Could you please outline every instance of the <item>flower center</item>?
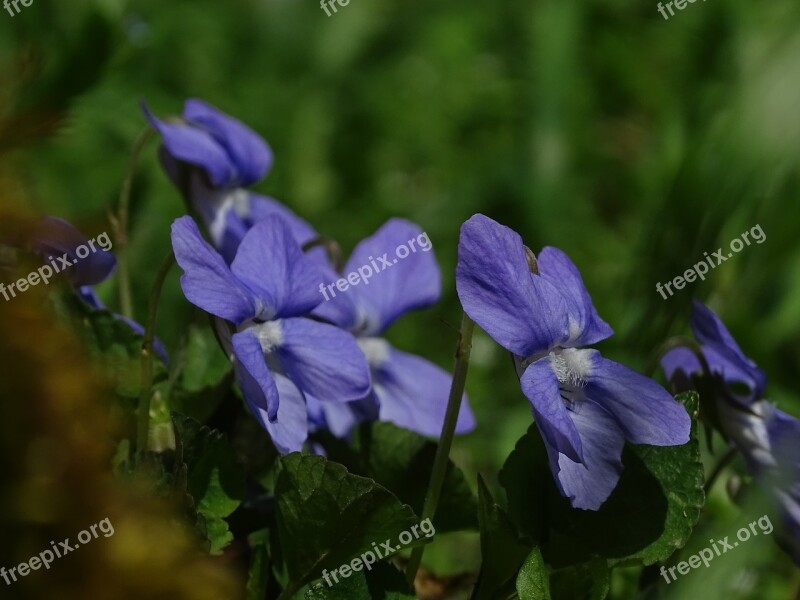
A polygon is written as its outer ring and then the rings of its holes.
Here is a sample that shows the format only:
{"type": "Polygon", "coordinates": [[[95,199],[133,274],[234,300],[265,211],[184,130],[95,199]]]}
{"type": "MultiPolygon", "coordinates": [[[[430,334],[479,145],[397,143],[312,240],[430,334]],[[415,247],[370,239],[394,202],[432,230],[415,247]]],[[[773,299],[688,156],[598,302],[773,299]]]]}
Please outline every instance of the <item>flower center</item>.
{"type": "Polygon", "coordinates": [[[368,363],[371,367],[378,367],[388,360],[390,351],[390,345],[382,338],[372,337],[374,338],[357,338],[357,343],[367,359],[368,363]]]}
{"type": "Polygon", "coordinates": [[[569,388],[583,388],[586,384],[586,380],[592,369],[592,356],[595,351],[591,350],[583,350],[568,348],[551,351],[549,355],[552,367],[560,384],[569,388]]]}
{"type": "Polygon", "coordinates": [[[265,354],[269,354],[283,343],[283,335],[282,326],[280,321],[268,321],[252,326],[252,329],[256,335],[265,354]]]}

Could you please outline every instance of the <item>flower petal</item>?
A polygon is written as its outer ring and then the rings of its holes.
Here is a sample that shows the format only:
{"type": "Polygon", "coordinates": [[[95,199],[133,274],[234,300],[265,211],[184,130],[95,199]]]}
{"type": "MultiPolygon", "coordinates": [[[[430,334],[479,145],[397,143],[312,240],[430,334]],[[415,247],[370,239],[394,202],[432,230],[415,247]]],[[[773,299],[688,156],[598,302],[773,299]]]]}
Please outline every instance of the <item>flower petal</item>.
{"type": "Polygon", "coordinates": [[[672,390],[678,393],[695,389],[694,375],[702,373],[702,366],[697,356],[693,351],[686,347],[676,347],[666,352],[662,357],[660,362],[672,390]]]}
{"type": "Polygon", "coordinates": [[[235,210],[227,210],[219,214],[212,227],[207,226],[215,245],[227,264],[231,265],[235,258],[242,240],[248,231],[248,227],[242,218],[237,214],[235,210]]]}
{"type": "Polygon", "coordinates": [[[342,292],[334,285],[341,276],[328,264],[321,264],[320,269],[322,273],[322,281],[324,288],[320,292],[324,300],[312,311],[313,315],[334,324],[343,329],[354,332],[358,327],[360,316],[359,308],[356,303],[356,297],[348,291],[342,292]]]}
{"type": "Polygon", "coordinates": [[[302,318],[281,319],[282,343],[275,349],[288,377],[304,392],[311,395],[323,402],[330,401],[345,402],[363,398],[370,392],[371,382],[368,364],[352,335],[334,326],[302,318]]]}
{"type": "Polygon", "coordinates": [[[230,270],[251,289],[257,293],[262,301],[270,310],[266,318],[301,316],[306,314],[323,300],[318,287],[322,278],[320,271],[312,261],[304,255],[294,238],[289,227],[282,218],[273,214],[252,227],[245,236],[240,245],[230,270]]]}
{"type": "Polygon", "coordinates": [[[532,404],[536,423],[543,437],[556,451],[567,456],[576,462],[583,462],[584,458],[582,443],[578,430],[572,419],[572,414],[567,408],[561,394],[558,381],[549,356],[529,365],[525,370],[520,381],[523,392],[532,404]]]}
{"type": "Polygon", "coordinates": [[[709,361],[711,370],[718,373],[728,382],[741,382],[747,384],[752,391],[752,400],[758,400],[766,386],[766,373],[743,353],[738,345],[718,316],[701,302],[693,300],[692,328],[697,339],[703,346],[703,350],[709,361]],[[706,349],[712,351],[707,354],[706,349]]]}
{"type": "MultiPolygon", "coordinates": [[[[379,419],[428,437],[439,437],[442,431],[452,380],[451,375],[438,366],[420,357],[394,349],[389,346],[387,359],[378,366],[373,368],[373,380],[374,392],[379,404],[379,419]]],[[[455,432],[461,434],[470,433],[475,427],[475,419],[470,407],[465,393],[462,400],[455,432]]]]}
{"type": "Polygon", "coordinates": [[[682,445],[689,441],[691,420],[685,408],[679,403],[663,388],[654,381],[618,363],[604,358],[598,354],[587,377],[588,384],[585,389],[586,396],[599,404],[614,417],[628,441],[635,444],[648,444],[658,446],[682,445]]]}
{"type": "Polygon", "coordinates": [[[430,306],[438,300],[441,294],[441,273],[435,258],[430,241],[418,225],[406,220],[394,218],[389,220],[371,236],[361,241],[355,248],[344,269],[345,275],[356,272],[361,268],[364,275],[343,294],[352,295],[363,320],[359,331],[365,335],[378,335],[384,331],[400,316],[412,310],[430,306]],[[402,246],[410,253],[404,258],[399,257],[396,250],[402,246]]]}
{"type": "Polygon", "coordinates": [[[544,247],[537,258],[540,275],[548,280],[561,292],[567,303],[570,322],[570,338],[564,345],[571,346],[585,346],[594,344],[613,335],[613,331],[607,323],[599,317],[581,277],[579,270],[565,253],[556,247],[544,247]]]}
{"type": "Polygon", "coordinates": [[[796,565],[800,566],[800,486],[795,485],[794,489],[789,492],[785,492],[781,490],[777,491],[775,495],[778,503],[781,509],[781,517],[784,530],[777,541],[781,547],[792,559],[796,565]]]}
{"type": "Polygon", "coordinates": [[[557,484],[563,495],[569,498],[573,507],[586,510],[598,510],[615,488],[623,470],[621,455],[624,447],[625,439],[617,424],[616,419],[601,406],[590,400],[584,400],[578,404],[572,415],[572,419],[579,432],[583,445],[585,461],[577,463],[560,453],[545,440],[545,444],[557,484]]]}
{"type": "Polygon", "coordinates": [[[237,377],[246,400],[254,413],[259,409],[267,414],[268,420],[273,421],[277,418],[280,400],[274,377],[268,368],[264,352],[257,336],[252,330],[246,330],[232,335],[232,343],[235,356],[237,377]]]}
{"type": "Polygon", "coordinates": [[[65,269],[61,272],[74,287],[94,285],[106,280],[116,268],[116,258],[110,253],[96,246],[94,251],[90,251],[89,240],[80,231],[67,221],[57,217],[48,216],[42,218],[38,223],[32,235],[31,242],[32,250],[46,263],[51,260],[66,254],[72,264],[71,268],[65,269]],[[78,257],[76,251],[81,246],[85,247],[88,253],[85,258],[78,257]]]}
{"type": "Polygon", "coordinates": [[[518,356],[527,356],[552,348],[569,337],[567,304],[561,294],[548,280],[530,273],[522,240],[517,233],[478,213],[464,223],[461,229],[456,277],[458,294],[465,311],[479,325],[498,343],[518,356]]]}
{"type": "Polygon", "coordinates": [[[769,407],[767,414],[767,429],[774,455],[779,464],[794,471],[792,479],[797,482],[800,473],[800,446],[797,442],[800,438],[800,420],[776,408],[771,404],[765,402],[769,407]]]}
{"type": "Polygon", "coordinates": [[[226,187],[236,184],[237,174],[237,167],[225,149],[209,132],[189,124],[179,124],[167,123],[155,117],[149,110],[146,105],[142,104],[142,109],[150,123],[161,134],[165,149],[176,159],[200,167],[207,173],[212,184],[216,187],[226,187]]]}
{"type": "Polygon", "coordinates": [[[684,347],[676,347],[665,353],[661,359],[661,364],[667,379],[672,379],[676,372],[680,371],[689,376],[703,371],[700,362],[694,352],[688,348],[684,347]]]}
{"type": "Polygon", "coordinates": [[[308,435],[308,427],[307,412],[303,394],[288,378],[276,372],[274,376],[281,401],[276,421],[272,422],[267,420],[264,424],[278,450],[284,454],[302,450],[308,435]]]}
{"type": "Polygon", "coordinates": [[[262,426],[266,429],[279,452],[284,454],[301,451],[308,437],[308,420],[306,407],[303,395],[300,391],[288,378],[276,372],[274,377],[280,400],[277,418],[273,421],[269,420],[267,412],[258,407],[251,406],[251,411],[262,426]]]}
{"type": "Polygon", "coordinates": [[[256,301],[252,293],[233,275],[221,256],[203,239],[194,221],[187,215],[176,220],[172,226],[172,242],[176,260],[185,273],[180,279],[183,292],[189,301],[208,312],[238,325],[257,316],[256,301]]]}
{"type": "Polygon", "coordinates": [[[248,192],[247,210],[243,218],[248,229],[272,215],[277,215],[281,217],[290,229],[293,237],[305,254],[317,267],[322,268],[330,265],[326,248],[320,244],[306,250],[304,247],[311,242],[317,240],[320,236],[310,223],[303,219],[282,203],[272,198],[258,194],[248,192]]]}
{"type": "Polygon", "coordinates": [[[245,220],[252,226],[272,215],[277,215],[283,218],[298,245],[302,246],[318,237],[318,234],[312,226],[286,206],[273,198],[254,193],[248,193],[248,211],[245,220]]]}
{"type": "Polygon", "coordinates": [[[251,129],[238,120],[233,118],[214,107],[198,99],[188,99],[185,104],[183,117],[191,123],[202,126],[225,150],[235,166],[237,173],[237,185],[248,186],[262,179],[267,173],[273,161],[273,153],[265,141],[251,129]]]}
{"type": "Polygon", "coordinates": [[[336,402],[322,402],[310,395],[306,395],[310,421],[315,424],[318,428],[327,429],[335,436],[339,438],[345,438],[357,424],[366,421],[377,420],[377,403],[373,398],[351,402],[342,403],[336,402]]]}

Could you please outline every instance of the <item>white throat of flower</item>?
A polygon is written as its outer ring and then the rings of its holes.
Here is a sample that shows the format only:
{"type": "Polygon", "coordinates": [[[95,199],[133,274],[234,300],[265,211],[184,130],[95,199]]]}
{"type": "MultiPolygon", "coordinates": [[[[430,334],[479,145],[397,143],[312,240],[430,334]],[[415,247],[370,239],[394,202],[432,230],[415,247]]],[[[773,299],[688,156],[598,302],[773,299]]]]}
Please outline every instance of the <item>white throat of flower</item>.
{"type": "Polygon", "coordinates": [[[763,400],[752,404],[749,408],[749,412],[732,406],[725,400],[720,400],[718,404],[722,419],[722,427],[727,436],[744,452],[762,466],[776,466],[777,462],[772,455],[772,450],[767,427],[767,421],[770,417],[771,407],[763,400]]]}
{"type": "Polygon", "coordinates": [[[574,388],[583,388],[592,369],[592,356],[594,351],[569,348],[549,352],[549,357],[553,370],[560,384],[567,387],[574,388]]]}
{"type": "Polygon", "coordinates": [[[569,317],[568,342],[572,343],[576,341],[582,332],[582,330],[579,323],[570,315],[569,317]]]}
{"type": "Polygon", "coordinates": [[[198,178],[195,184],[193,194],[197,199],[195,207],[207,223],[210,235],[216,245],[220,245],[223,240],[226,227],[227,216],[230,211],[234,211],[240,218],[247,218],[249,214],[249,192],[243,188],[215,190],[206,187],[198,178]]]}
{"type": "Polygon", "coordinates": [[[256,335],[260,343],[262,350],[267,355],[277,348],[281,346],[284,340],[283,335],[282,323],[279,321],[269,321],[254,325],[250,328],[256,335]]]}
{"type": "Polygon", "coordinates": [[[373,337],[371,338],[357,338],[356,340],[371,367],[378,367],[388,360],[390,352],[390,345],[382,338],[373,337]]]}

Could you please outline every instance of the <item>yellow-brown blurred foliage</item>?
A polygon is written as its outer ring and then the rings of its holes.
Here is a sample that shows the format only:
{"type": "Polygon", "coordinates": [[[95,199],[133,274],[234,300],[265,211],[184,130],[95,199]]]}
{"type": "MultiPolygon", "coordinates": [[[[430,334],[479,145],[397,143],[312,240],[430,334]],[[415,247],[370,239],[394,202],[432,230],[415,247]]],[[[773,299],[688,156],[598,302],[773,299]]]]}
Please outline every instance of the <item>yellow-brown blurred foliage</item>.
{"type": "MultiPolygon", "coordinates": [[[[9,586],[0,578],[0,598],[76,600],[171,599],[224,600],[241,597],[244,577],[222,559],[205,556],[181,515],[181,508],[155,496],[149,482],[143,479],[121,480],[111,474],[111,459],[115,445],[115,427],[109,414],[111,396],[96,378],[78,340],[56,320],[46,299],[47,289],[40,285],[7,302],[0,296],[0,490],[0,565],[9,569],[68,537],[74,543],[79,532],[108,517],[116,532],[106,539],[103,535],[53,563],[48,571],[41,568],[9,586]]],[[[0,237],[20,231],[29,220],[22,212],[18,182],[0,172],[0,237]]],[[[8,284],[12,277],[5,273],[1,279],[8,284]]]]}

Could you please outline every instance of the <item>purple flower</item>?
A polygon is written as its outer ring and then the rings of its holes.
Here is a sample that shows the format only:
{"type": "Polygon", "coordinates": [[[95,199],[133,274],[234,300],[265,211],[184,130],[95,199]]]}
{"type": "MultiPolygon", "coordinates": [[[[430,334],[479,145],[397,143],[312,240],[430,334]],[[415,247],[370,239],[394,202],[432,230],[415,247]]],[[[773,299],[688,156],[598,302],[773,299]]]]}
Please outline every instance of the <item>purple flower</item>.
{"type": "Polygon", "coordinates": [[[143,110],[153,126],[162,136],[165,150],[169,158],[198,167],[205,172],[213,188],[234,188],[252,185],[265,177],[271,166],[273,158],[272,151],[262,138],[244,124],[199,99],[188,99],[185,104],[182,123],[164,122],[154,117],[144,105],[143,110]]]}
{"type": "MultiPolygon", "coordinates": [[[[111,242],[106,232],[91,241],[72,225],[59,217],[46,216],[42,218],[33,231],[29,242],[32,252],[41,258],[45,263],[54,264],[60,269],[60,273],[73,287],[76,293],[87,305],[96,310],[107,310],[105,306],[94,291],[94,286],[108,279],[116,268],[116,257],[102,247],[111,248],[111,242]],[[79,248],[85,248],[87,253],[83,258],[78,255],[79,248]],[[71,263],[67,268],[66,263],[71,263]]],[[[114,318],[124,322],[138,335],[145,335],[144,327],[137,322],[119,314],[112,313],[114,318]]],[[[169,362],[168,354],[162,342],[157,337],[154,341],[154,352],[165,365],[169,362]]]]}
{"type": "Polygon", "coordinates": [[[158,119],[143,105],[143,111],[154,128],[161,134],[163,141],[160,155],[165,171],[203,221],[214,245],[229,263],[234,259],[238,246],[245,234],[253,225],[269,215],[276,214],[284,218],[299,244],[303,245],[317,236],[310,225],[276,200],[252,192],[244,188],[261,180],[269,171],[273,158],[272,151],[263,139],[246,125],[202,101],[190,98],[185,104],[181,122],[166,122],[158,119]]]}
{"type": "Polygon", "coordinates": [[[736,404],[720,400],[718,409],[723,432],[730,443],[742,452],[748,470],[769,492],[778,508],[783,525],[779,543],[796,563],[800,566],[800,448],[797,443],[800,438],[800,421],[775,407],[765,399],[755,402],[745,410],[736,404]]]}
{"type": "Polygon", "coordinates": [[[608,338],[614,332],[597,314],[577,268],[563,252],[553,247],[545,247],[538,257],[538,274],[532,274],[523,242],[519,234],[478,213],[462,226],[456,277],[458,293],[466,313],[497,342],[516,356],[522,370],[521,388],[532,404],[534,417],[545,444],[554,476],[562,495],[569,497],[573,507],[596,511],[614,490],[623,469],[621,455],[625,442],[663,446],[688,443],[691,423],[686,410],[654,381],[602,356],[597,350],[580,348],[608,338]]]}
{"type": "Polygon", "coordinates": [[[230,266],[202,237],[194,221],[189,216],[176,220],[172,228],[172,240],[177,261],[183,270],[181,285],[187,299],[207,312],[231,323],[236,328],[230,340],[237,379],[250,410],[268,432],[279,451],[285,453],[301,449],[307,437],[308,426],[306,396],[334,403],[362,399],[370,390],[369,368],[352,336],[334,326],[303,318],[323,300],[316,289],[322,275],[310,259],[302,253],[288,225],[278,216],[269,216],[251,228],[244,237],[230,266]]]}
{"type": "Polygon", "coordinates": [[[742,452],[748,470],[769,489],[780,508],[785,530],[783,546],[796,562],[800,565],[800,446],[796,443],[800,436],[800,421],[775,407],[761,397],[768,381],[763,370],[744,354],[719,317],[705,305],[695,299],[691,321],[694,334],[701,346],[700,351],[711,373],[704,373],[700,360],[692,351],[684,347],[672,349],[663,357],[661,362],[667,376],[675,385],[684,388],[695,388],[697,379],[707,376],[713,397],[703,399],[712,406],[704,407],[704,413],[714,415],[714,423],[732,445],[742,452]]]}
{"type": "MultiPolygon", "coordinates": [[[[760,399],[766,386],[766,374],[749,358],[742,351],[718,316],[702,303],[694,299],[691,323],[696,339],[701,345],[701,351],[713,375],[718,378],[730,395],[731,399],[744,405],[748,405],[760,399]]],[[[701,364],[694,352],[684,347],[679,347],[668,352],[661,360],[668,378],[682,374],[687,377],[702,373],[701,364]]],[[[684,382],[684,387],[689,386],[688,382],[684,382]]]]}
{"type": "MultiPolygon", "coordinates": [[[[308,402],[315,425],[329,428],[336,435],[344,437],[357,422],[379,419],[430,437],[437,437],[441,434],[451,381],[450,375],[438,366],[420,357],[397,350],[382,337],[390,325],[407,312],[434,304],[441,296],[441,275],[428,238],[417,225],[403,219],[390,219],[375,234],[357,244],[344,269],[345,274],[363,272],[366,277],[352,278],[360,283],[353,284],[344,292],[328,285],[341,277],[330,267],[318,281],[319,289],[328,299],[315,309],[314,314],[349,331],[354,335],[371,368],[373,388],[369,396],[361,402],[341,405],[308,402]],[[396,249],[405,245],[409,252],[406,258],[397,258],[396,249]]],[[[456,430],[459,434],[471,431],[476,423],[464,395],[456,430]]]]}
{"type": "MultiPolygon", "coordinates": [[[[60,269],[63,263],[58,258],[65,256],[72,266],[63,269],[62,274],[77,290],[99,284],[108,279],[115,270],[116,260],[114,256],[99,245],[95,246],[96,250],[88,253],[84,258],[77,257],[77,249],[82,246],[89,249],[89,240],[68,222],[58,217],[46,216],[41,219],[33,232],[30,242],[33,252],[47,262],[56,261],[60,269]]],[[[110,247],[110,239],[105,243],[110,247]]]]}

